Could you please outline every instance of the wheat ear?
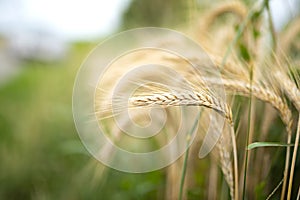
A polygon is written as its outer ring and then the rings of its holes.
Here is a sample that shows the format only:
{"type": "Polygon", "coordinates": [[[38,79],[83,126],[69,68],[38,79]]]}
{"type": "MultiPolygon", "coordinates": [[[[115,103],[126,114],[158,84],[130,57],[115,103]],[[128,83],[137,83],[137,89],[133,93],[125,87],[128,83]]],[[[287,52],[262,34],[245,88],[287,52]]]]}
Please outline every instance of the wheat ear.
{"type": "Polygon", "coordinates": [[[278,71],[275,73],[275,77],[283,90],[287,95],[294,105],[299,112],[300,112],[300,92],[298,88],[296,87],[295,83],[292,82],[287,76],[282,73],[278,71]]]}
{"type": "Polygon", "coordinates": [[[210,108],[216,111],[226,118],[231,125],[233,123],[231,110],[228,105],[221,102],[220,100],[205,93],[199,92],[183,92],[169,93],[165,92],[167,93],[157,93],[150,95],[145,95],[135,96],[130,98],[129,101],[130,104],[136,106],[148,106],[157,105],[169,107],[170,106],[203,106],[209,108],[210,108]]]}
{"type": "MultiPolygon", "coordinates": [[[[292,114],[290,110],[285,101],[282,101],[284,100],[280,98],[280,96],[275,93],[271,90],[265,87],[260,86],[256,83],[257,84],[252,84],[252,95],[261,100],[270,103],[279,113],[282,120],[286,127],[287,133],[287,143],[289,144],[291,143],[292,127],[292,114]]],[[[213,84],[217,84],[222,85],[228,90],[239,93],[239,94],[249,96],[250,94],[250,84],[244,81],[228,80],[223,79],[221,83],[220,84],[220,80],[211,80],[207,79],[213,84]]],[[[286,187],[288,169],[289,167],[290,149],[291,148],[287,147],[284,174],[284,179],[282,195],[283,193],[284,195],[285,185],[286,187]]]]}
{"type": "MultiPolygon", "coordinates": [[[[260,100],[271,104],[279,113],[282,120],[286,127],[288,134],[291,134],[292,124],[292,115],[291,111],[284,100],[278,95],[270,89],[266,87],[264,87],[254,83],[253,85],[252,83],[252,95],[256,97],[256,98],[260,100]]],[[[206,81],[211,84],[216,85],[222,86],[227,90],[234,92],[241,95],[248,96],[250,95],[250,83],[249,83],[245,81],[241,81],[225,79],[219,80],[221,79],[207,78],[206,81]]]]}
{"type": "MultiPolygon", "coordinates": [[[[275,73],[275,77],[285,93],[286,93],[289,98],[293,103],[297,110],[300,114],[300,92],[298,88],[296,86],[287,76],[282,73],[278,71],[278,72],[275,73]]],[[[298,147],[299,143],[300,127],[300,115],[299,113],[297,130],[295,141],[294,151],[293,152],[291,166],[290,171],[290,175],[288,188],[287,199],[291,199],[291,194],[295,165],[297,154],[298,147]]],[[[284,189],[285,189],[287,182],[283,185],[284,189]]]]}
{"type": "MultiPolygon", "coordinates": [[[[222,134],[220,136],[219,140],[216,145],[216,152],[218,156],[221,170],[228,185],[230,192],[231,199],[233,200],[235,195],[234,190],[234,181],[233,168],[234,164],[232,160],[231,153],[233,150],[233,144],[231,140],[231,136],[229,131],[230,131],[226,125],[225,127],[224,125],[222,134]]],[[[215,129],[215,131],[218,131],[218,126],[217,122],[213,121],[212,122],[211,127],[215,129]]]]}
{"type": "Polygon", "coordinates": [[[237,153],[237,149],[236,142],[233,125],[232,115],[231,108],[226,104],[222,102],[218,99],[210,95],[205,92],[177,92],[169,93],[157,93],[150,95],[143,95],[131,97],[129,100],[129,104],[135,106],[148,106],[157,105],[169,107],[170,106],[203,106],[211,109],[219,113],[226,118],[230,126],[231,130],[230,130],[233,147],[234,165],[234,174],[235,182],[234,194],[235,192],[234,198],[238,200],[238,170],[237,153]]]}
{"type": "Polygon", "coordinates": [[[226,150],[227,149],[223,147],[226,146],[228,146],[228,142],[230,141],[225,142],[224,140],[225,136],[221,135],[218,144],[217,142],[217,146],[219,154],[221,166],[221,169],[224,175],[226,181],[228,185],[229,186],[231,199],[235,198],[234,197],[234,188],[233,175],[233,171],[232,167],[233,165],[230,156],[230,151],[226,150]]]}

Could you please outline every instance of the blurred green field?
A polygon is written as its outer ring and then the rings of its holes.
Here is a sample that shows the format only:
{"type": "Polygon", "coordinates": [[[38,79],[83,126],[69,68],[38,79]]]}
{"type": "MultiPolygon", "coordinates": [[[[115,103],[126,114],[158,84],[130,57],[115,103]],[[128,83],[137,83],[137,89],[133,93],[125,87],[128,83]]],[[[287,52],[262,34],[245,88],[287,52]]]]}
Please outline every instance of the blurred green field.
{"type": "MultiPolygon", "coordinates": [[[[294,29],[293,23],[299,24],[299,13],[289,19],[292,23],[275,34],[271,15],[263,12],[269,10],[269,1],[262,1],[257,11],[252,1],[207,1],[182,0],[164,1],[156,0],[150,1],[132,0],[122,17],[118,31],[144,26],[171,28],[189,35],[203,46],[212,58],[218,58],[216,64],[220,63],[220,71],[226,68],[222,75],[227,80],[241,82],[228,89],[228,103],[232,110],[235,134],[232,140],[237,142],[237,176],[227,169],[233,170],[232,142],[220,143],[220,148],[215,148],[216,152],[200,160],[198,156],[202,138],[197,142],[184,161],[183,156],[170,166],[154,172],[141,174],[126,173],[107,168],[91,156],[80,141],[72,116],[72,93],[77,71],[84,60],[97,43],[79,43],[72,44],[66,58],[60,62],[46,63],[33,60],[22,61],[20,73],[0,87],[0,200],[28,199],[39,200],[55,199],[68,200],[94,199],[101,200],[129,200],[178,199],[182,198],[190,200],[199,199],[237,199],[230,195],[230,187],[236,186],[237,198],[245,194],[245,199],[265,199],[271,194],[273,199],[279,199],[282,192],[287,147],[262,147],[246,151],[248,142],[279,142],[286,145],[287,129],[289,122],[284,124],[282,119],[291,112],[291,117],[294,121],[291,131],[293,132],[291,143],[295,143],[296,125],[299,110],[295,109],[294,103],[282,89],[273,76],[277,70],[284,75],[290,75],[292,62],[299,66],[299,38],[300,28],[294,29]],[[251,87],[253,82],[267,95],[275,93],[268,98],[259,98],[261,93],[253,94],[251,87]],[[228,163],[222,164],[221,150],[228,154],[227,159],[228,163]],[[279,67],[278,59],[284,63],[288,61],[288,68],[284,69],[285,65],[279,67]],[[231,61],[228,66],[221,63],[226,60],[231,61]],[[242,92],[238,92],[239,85],[242,85],[242,92]],[[248,159],[245,152],[251,152],[248,159]],[[278,97],[278,101],[273,100],[273,96],[278,97]],[[277,52],[275,46],[282,51],[277,52]],[[226,175],[231,178],[226,181],[226,175]],[[236,54],[239,58],[234,60],[236,54]],[[238,177],[238,181],[232,179],[238,177]]],[[[293,199],[300,193],[299,150],[295,152],[294,181],[290,191],[293,199]]],[[[298,91],[299,87],[299,68],[295,69],[295,75],[289,77],[298,91]]],[[[200,66],[207,66],[206,60],[199,56],[200,66]]],[[[123,146],[130,146],[122,137],[123,146]]],[[[197,78],[198,74],[191,74],[191,78],[197,78]]]]}
{"type": "Polygon", "coordinates": [[[25,63],[20,74],[0,88],[0,195],[0,199],[126,199],[162,199],[164,194],[164,174],[160,171],[144,174],[128,174],[104,168],[101,164],[90,156],[80,141],[73,122],[72,113],[72,91],[76,73],[87,54],[94,46],[93,44],[75,44],[64,61],[58,63],[48,64],[31,61],[25,63]]]}

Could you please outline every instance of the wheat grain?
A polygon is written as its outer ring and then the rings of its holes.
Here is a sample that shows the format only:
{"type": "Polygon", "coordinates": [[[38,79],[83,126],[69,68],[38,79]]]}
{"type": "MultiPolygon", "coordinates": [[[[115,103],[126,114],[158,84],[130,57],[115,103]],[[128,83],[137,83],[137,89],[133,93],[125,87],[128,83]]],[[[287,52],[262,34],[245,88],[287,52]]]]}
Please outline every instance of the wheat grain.
{"type": "Polygon", "coordinates": [[[167,93],[158,93],[150,95],[146,95],[136,96],[130,98],[129,101],[130,104],[136,106],[149,106],[154,105],[167,106],[165,107],[172,106],[202,106],[213,109],[225,117],[231,125],[233,123],[231,110],[228,105],[223,103],[219,100],[218,99],[207,94],[203,92],[179,92],[169,93],[165,92],[167,93]]]}

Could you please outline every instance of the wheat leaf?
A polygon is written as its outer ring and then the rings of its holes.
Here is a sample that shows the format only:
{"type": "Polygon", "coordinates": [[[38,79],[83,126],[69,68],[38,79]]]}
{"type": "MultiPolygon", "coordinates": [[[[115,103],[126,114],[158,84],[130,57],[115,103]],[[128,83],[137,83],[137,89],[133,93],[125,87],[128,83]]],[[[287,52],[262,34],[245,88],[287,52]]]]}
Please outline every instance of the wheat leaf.
{"type": "Polygon", "coordinates": [[[256,142],[249,144],[247,148],[249,150],[260,147],[285,147],[294,146],[294,144],[289,144],[274,142],[256,142]]]}

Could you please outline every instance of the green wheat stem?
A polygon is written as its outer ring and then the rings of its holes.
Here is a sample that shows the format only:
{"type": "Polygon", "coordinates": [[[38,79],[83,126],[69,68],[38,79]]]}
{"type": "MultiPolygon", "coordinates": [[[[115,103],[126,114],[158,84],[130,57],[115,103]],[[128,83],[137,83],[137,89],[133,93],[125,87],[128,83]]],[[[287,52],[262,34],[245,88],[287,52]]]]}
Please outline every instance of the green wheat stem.
{"type": "MultiPolygon", "coordinates": [[[[246,18],[240,26],[239,26],[234,38],[231,42],[229,46],[226,51],[221,63],[221,72],[233,48],[241,37],[250,20],[251,20],[257,12],[258,13],[259,16],[261,14],[264,8],[264,4],[262,5],[258,11],[256,11],[256,6],[253,6],[253,7],[248,14],[246,18]]],[[[251,115],[252,99],[252,67],[250,70],[250,99],[249,103],[248,122],[248,127],[246,141],[246,147],[247,147],[249,142],[250,122],[251,115]]],[[[244,175],[243,192],[243,199],[245,199],[246,176],[248,161],[248,153],[246,149],[246,158],[244,175]]],[[[237,198],[239,197],[234,197],[237,198]]]]}
{"type": "Polygon", "coordinates": [[[267,11],[268,17],[268,21],[271,34],[272,41],[273,45],[271,46],[274,48],[272,48],[275,53],[277,47],[277,43],[276,34],[273,21],[272,15],[269,4],[269,0],[265,0],[265,6],[267,11]]]}
{"type": "MultiPolygon", "coordinates": [[[[249,143],[250,129],[251,123],[252,99],[252,91],[253,73],[253,67],[251,67],[250,70],[249,74],[250,78],[250,95],[249,100],[248,117],[247,133],[246,140],[246,147],[248,147],[249,143]]],[[[246,194],[246,188],[247,178],[248,160],[248,152],[246,149],[245,153],[245,157],[244,172],[243,190],[243,200],[245,200],[246,194]]]]}
{"type": "Polygon", "coordinates": [[[183,194],[183,190],[185,179],[187,167],[188,158],[190,145],[191,136],[194,132],[197,125],[200,117],[201,116],[201,112],[200,110],[196,118],[192,128],[190,132],[187,135],[187,140],[186,138],[187,144],[187,149],[185,153],[184,161],[182,171],[180,183],[179,196],[178,200],[182,200],[183,194]]]}
{"type": "Polygon", "coordinates": [[[183,188],[185,180],[187,165],[189,150],[189,148],[187,148],[187,151],[186,149],[184,160],[182,172],[180,184],[179,196],[179,200],[182,200],[183,194],[183,188]]]}

